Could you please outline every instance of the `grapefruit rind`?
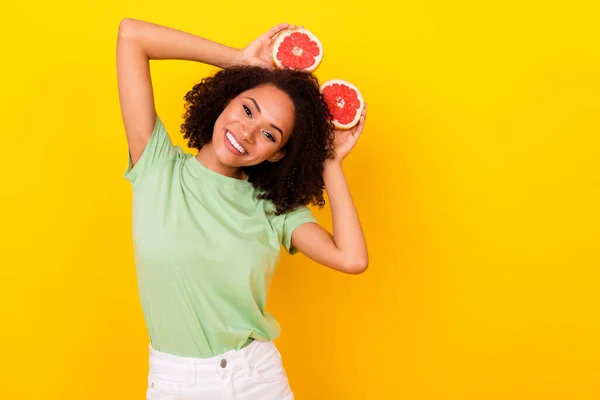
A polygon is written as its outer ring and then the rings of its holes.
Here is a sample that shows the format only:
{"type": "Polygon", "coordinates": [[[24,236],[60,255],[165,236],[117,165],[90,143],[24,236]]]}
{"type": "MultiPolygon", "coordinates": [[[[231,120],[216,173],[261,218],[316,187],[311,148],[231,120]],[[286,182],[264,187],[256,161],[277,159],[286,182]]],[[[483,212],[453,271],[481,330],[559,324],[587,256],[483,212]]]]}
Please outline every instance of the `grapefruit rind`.
{"type": "MultiPolygon", "coordinates": [[[[320,92],[323,93],[325,88],[332,85],[337,84],[346,86],[356,91],[357,97],[359,101],[359,107],[356,111],[356,115],[352,121],[346,124],[341,123],[334,118],[332,122],[334,126],[338,129],[343,130],[348,130],[352,128],[357,125],[361,117],[364,106],[364,101],[362,96],[358,88],[354,85],[347,81],[340,79],[333,79],[323,83],[320,87],[320,92]]],[[[329,105],[331,112],[331,105],[327,104],[329,105]]],[[[333,112],[330,113],[334,114],[333,112]]]]}
{"type": "Polygon", "coordinates": [[[310,40],[316,43],[319,50],[319,54],[315,58],[314,64],[309,67],[301,70],[309,72],[314,72],[320,64],[323,58],[323,47],[321,42],[313,33],[306,29],[302,28],[297,28],[290,30],[286,30],[280,33],[277,37],[274,43],[273,48],[272,57],[277,68],[281,69],[290,68],[283,65],[281,61],[277,58],[277,54],[280,46],[283,41],[289,36],[294,33],[304,33],[309,36],[310,40]]]}

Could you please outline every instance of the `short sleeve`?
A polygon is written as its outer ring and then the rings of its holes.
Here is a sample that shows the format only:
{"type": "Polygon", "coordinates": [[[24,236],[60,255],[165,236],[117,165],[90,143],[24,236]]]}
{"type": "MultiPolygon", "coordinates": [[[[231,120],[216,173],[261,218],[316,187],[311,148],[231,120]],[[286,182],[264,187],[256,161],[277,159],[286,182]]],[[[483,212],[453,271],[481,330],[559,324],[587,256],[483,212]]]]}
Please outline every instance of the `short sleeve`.
{"type": "Polygon", "coordinates": [[[159,116],[157,115],[155,124],[150,138],[138,162],[133,166],[130,152],[128,150],[128,165],[126,171],[123,176],[133,184],[147,173],[148,171],[161,162],[176,158],[177,154],[177,150],[173,145],[164,125],[159,116]]]}
{"type": "Polygon", "coordinates": [[[284,219],[282,241],[283,239],[283,245],[289,254],[293,255],[299,252],[298,249],[293,246],[291,242],[293,232],[296,228],[305,223],[312,222],[317,222],[310,209],[305,206],[301,206],[286,214],[284,219]]]}

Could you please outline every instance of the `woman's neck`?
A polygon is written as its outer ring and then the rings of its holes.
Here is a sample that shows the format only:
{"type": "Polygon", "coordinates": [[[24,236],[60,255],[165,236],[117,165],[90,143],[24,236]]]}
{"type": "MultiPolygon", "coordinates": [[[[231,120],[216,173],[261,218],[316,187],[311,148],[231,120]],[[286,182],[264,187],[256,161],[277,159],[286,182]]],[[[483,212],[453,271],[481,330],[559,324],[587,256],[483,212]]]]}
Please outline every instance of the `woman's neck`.
{"type": "Polygon", "coordinates": [[[216,156],[212,142],[211,142],[204,145],[195,157],[202,165],[211,170],[220,174],[237,179],[246,179],[246,175],[242,168],[238,167],[232,167],[221,163],[216,156]]]}

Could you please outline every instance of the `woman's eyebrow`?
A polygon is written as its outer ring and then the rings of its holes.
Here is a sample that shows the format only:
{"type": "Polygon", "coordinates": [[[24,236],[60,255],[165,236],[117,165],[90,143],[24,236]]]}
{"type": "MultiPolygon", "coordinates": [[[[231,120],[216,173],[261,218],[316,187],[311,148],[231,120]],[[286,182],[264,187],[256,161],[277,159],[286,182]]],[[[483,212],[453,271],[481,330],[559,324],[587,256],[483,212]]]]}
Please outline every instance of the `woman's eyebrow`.
{"type": "MultiPolygon", "coordinates": [[[[257,109],[259,113],[263,113],[262,112],[258,104],[255,99],[250,97],[245,97],[248,99],[252,101],[257,109]]],[[[270,125],[275,129],[278,130],[281,135],[281,136],[283,140],[283,131],[277,126],[271,123],[270,125]]]]}

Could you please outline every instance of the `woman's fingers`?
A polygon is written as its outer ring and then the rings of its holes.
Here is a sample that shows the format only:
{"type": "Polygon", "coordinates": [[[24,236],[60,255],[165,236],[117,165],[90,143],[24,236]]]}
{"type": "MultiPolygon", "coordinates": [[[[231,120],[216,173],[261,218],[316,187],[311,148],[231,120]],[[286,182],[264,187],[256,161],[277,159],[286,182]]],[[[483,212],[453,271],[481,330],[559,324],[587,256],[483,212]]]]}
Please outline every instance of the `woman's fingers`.
{"type": "Polygon", "coordinates": [[[265,35],[270,39],[272,39],[280,33],[285,30],[293,30],[297,28],[303,28],[305,27],[286,23],[281,23],[276,26],[270,29],[265,35]]]}
{"type": "Polygon", "coordinates": [[[364,128],[367,110],[367,104],[365,103],[359,122],[352,135],[357,139],[359,138],[364,128]]]}
{"type": "Polygon", "coordinates": [[[266,34],[269,39],[271,39],[282,31],[287,29],[291,26],[287,23],[281,23],[276,26],[270,29],[266,34]]]}

